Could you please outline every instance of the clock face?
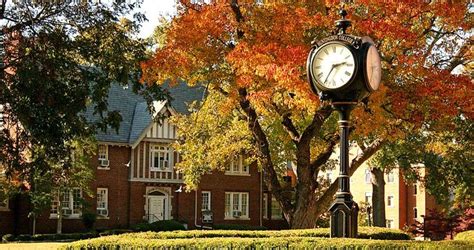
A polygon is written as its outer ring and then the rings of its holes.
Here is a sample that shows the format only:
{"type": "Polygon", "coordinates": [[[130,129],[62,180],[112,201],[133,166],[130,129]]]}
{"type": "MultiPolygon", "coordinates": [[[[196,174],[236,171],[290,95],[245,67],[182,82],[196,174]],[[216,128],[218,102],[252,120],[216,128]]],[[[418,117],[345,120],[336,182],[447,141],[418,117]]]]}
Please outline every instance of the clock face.
{"type": "Polygon", "coordinates": [[[322,87],[329,89],[337,89],[347,84],[351,80],[355,73],[355,61],[353,53],[345,45],[338,43],[330,43],[320,47],[314,55],[312,60],[311,71],[313,79],[317,81],[322,87]]]}
{"type": "Polygon", "coordinates": [[[375,46],[371,45],[373,46],[370,46],[367,52],[366,59],[365,71],[366,79],[368,86],[372,91],[377,90],[380,84],[381,80],[381,60],[378,52],[375,46]]]}

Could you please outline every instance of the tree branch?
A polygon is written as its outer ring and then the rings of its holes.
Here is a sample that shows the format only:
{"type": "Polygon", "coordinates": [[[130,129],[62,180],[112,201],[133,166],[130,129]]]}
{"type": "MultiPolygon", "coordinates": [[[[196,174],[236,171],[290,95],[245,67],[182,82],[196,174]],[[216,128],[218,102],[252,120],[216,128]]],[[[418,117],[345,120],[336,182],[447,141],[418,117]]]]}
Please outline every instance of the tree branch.
{"type": "Polygon", "coordinates": [[[300,143],[309,143],[316,133],[321,127],[324,121],[330,116],[333,111],[333,108],[329,105],[325,105],[315,112],[315,114],[311,123],[305,130],[302,134],[300,138],[300,143]]]}
{"type": "Polygon", "coordinates": [[[325,148],[324,151],[319,154],[310,164],[310,168],[314,171],[315,171],[323,164],[328,160],[333,153],[334,148],[340,138],[340,134],[336,133],[328,140],[328,143],[325,148]]]}

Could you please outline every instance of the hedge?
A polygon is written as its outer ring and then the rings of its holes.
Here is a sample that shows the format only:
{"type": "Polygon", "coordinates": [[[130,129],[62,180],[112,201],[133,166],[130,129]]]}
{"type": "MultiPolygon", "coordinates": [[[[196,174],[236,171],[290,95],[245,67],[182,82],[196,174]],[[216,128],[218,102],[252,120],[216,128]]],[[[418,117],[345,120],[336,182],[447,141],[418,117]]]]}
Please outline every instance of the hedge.
{"type": "Polygon", "coordinates": [[[148,223],[146,222],[137,224],[131,227],[135,231],[153,231],[157,232],[162,231],[170,231],[181,230],[185,230],[185,226],[181,223],[177,221],[173,220],[165,220],[161,221],[157,221],[152,223],[148,223]]]}
{"type": "MultiPolygon", "coordinates": [[[[184,231],[162,232],[149,232],[141,233],[123,234],[120,236],[125,238],[132,237],[144,239],[175,239],[198,238],[234,237],[247,238],[261,238],[272,237],[276,238],[295,237],[329,237],[329,228],[319,228],[317,229],[304,229],[292,230],[270,231],[257,231],[235,230],[198,230],[184,231]]],[[[394,229],[371,227],[363,227],[359,229],[359,238],[371,239],[404,240],[409,240],[410,236],[404,232],[394,229]]]]}
{"type": "Polygon", "coordinates": [[[216,224],[211,227],[216,230],[267,230],[267,228],[262,226],[255,226],[236,224],[216,224]]]}
{"type": "Polygon", "coordinates": [[[474,241],[474,230],[471,230],[467,231],[461,232],[455,235],[454,239],[457,240],[467,240],[474,241]]]}
{"type": "Polygon", "coordinates": [[[276,238],[210,238],[188,239],[151,239],[145,240],[139,237],[128,237],[111,236],[94,239],[79,241],[71,243],[62,247],[62,249],[72,250],[77,249],[86,249],[90,250],[97,249],[139,249],[143,250],[148,249],[199,249],[300,249],[473,249],[474,242],[457,240],[436,242],[422,241],[403,241],[397,240],[393,241],[383,240],[355,239],[329,238],[298,237],[276,238]]]}
{"type": "Polygon", "coordinates": [[[98,237],[98,233],[71,233],[67,234],[39,234],[33,235],[25,234],[21,234],[15,237],[14,235],[10,234],[4,235],[2,238],[2,242],[25,241],[50,241],[73,240],[77,240],[88,239],[98,237]]]}

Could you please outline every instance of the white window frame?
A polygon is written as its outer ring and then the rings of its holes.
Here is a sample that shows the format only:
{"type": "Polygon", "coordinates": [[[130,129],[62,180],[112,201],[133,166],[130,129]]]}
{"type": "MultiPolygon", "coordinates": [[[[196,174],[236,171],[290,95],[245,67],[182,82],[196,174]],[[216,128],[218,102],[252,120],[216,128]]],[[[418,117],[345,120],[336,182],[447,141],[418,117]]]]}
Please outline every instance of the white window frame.
{"type": "Polygon", "coordinates": [[[272,197],[271,202],[271,219],[274,220],[281,220],[283,219],[283,215],[282,210],[280,205],[274,197],[272,197]],[[279,214],[278,212],[279,210],[279,214]]]}
{"type": "Polygon", "coordinates": [[[395,181],[395,175],[393,170],[392,170],[388,172],[387,175],[387,183],[394,183],[395,181]]]}
{"type": "Polygon", "coordinates": [[[370,169],[366,169],[365,172],[365,174],[364,179],[366,184],[371,184],[372,182],[371,183],[372,175],[370,169]]]}
{"type": "Polygon", "coordinates": [[[212,211],[211,202],[212,197],[211,192],[212,191],[202,191],[201,194],[201,211],[212,211]],[[207,196],[207,200],[206,202],[204,196],[207,196]]]}
{"type": "Polygon", "coordinates": [[[388,195],[387,198],[387,206],[390,207],[394,207],[394,196],[392,195],[388,195]]]}
{"type": "Polygon", "coordinates": [[[97,214],[101,217],[108,217],[108,211],[109,213],[108,206],[108,188],[97,188],[97,194],[96,198],[97,198],[96,202],[96,206],[97,214]],[[107,215],[104,216],[99,214],[98,210],[105,210],[107,211],[107,215]],[[105,195],[101,194],[99,197],[99,195],[101,191],[105,191],[105,195]],[[98,205],[101,203],[104,203],[105,205],[103,207],[98,205]],[[99,198],[102,198],[102,201],[99,201],[99,198]]]}
{"type": "Polygon", "coordinates": [[[170,172],[172,171],[173,161],[173,150],[171,147],[164,145],[151,144],[149,149],[150,153],[150,171],[170,172]],[[156,168],[155,163],[155,154],[158,154],[158,165],[156,168]],[[165,165],[165,161],[167,162],[167,166],[163,167],[162,168],[162,164],[165,165]],[[159,159],[161,158],[161,154],[163,154],[163,159],[159,159]]]}
{"type": "Polygon", "coordinates": [[[106,144],[99,144],[98,147],[98,160],[108,160],[108,145],[106,144]],[[101,157],[101,155],[100,151],[101,147],[104,147],[105,149],[105,158],[101,157]]]}
{"type": "Polygon", "coordinates": [[[373,193],[371,192],[365,192],[365,202],[371,204],[372,206],[372,201],[373,193]]]}
{"type": "Polygon", "coordinates": [[[249,166],[244,164],[244,160],[242,155],[237,156],[239,157],[233,157],[232,161],[228,164],[226,165],[225,172],[226,175],[241,175],[248,176],[250,175],[249,170],[250,167],[249,166]]]}
{"type": "Polygon", "coordinates": [[[225,192],[224,212],[225,216],[224,220],[249,220],[249,193],[247,192],[225,192]],[[241,211],[242,215],[238,218],[233,217],[234,210],[235,211],[241,211]],[[238,202],[236,205],[234,202],[234,197],[238,196],[238,202]],[[246,205],[244,209],[242,209],[244,201],[245,200],[246,205]],[[245,198],[247,199],[243,199],[243,196],[247,197],[245,198]],[[235,209],[235,206],[237,206],[237,209],[235,209]]]}
{"type": "Polygon", "coordinates": [[[82,206],[79,199],[82,199],[83,196],[82,191],[80,188],[73,188],[65,191],[61,192],[61,195],[57,195],[53,201],[51,207],[50,218],[57,218],[58,216],[58,212],[59,202],[64,202],[64,198],[67,197],[67,204],[62,204],[62,210],[71,210],[71,214],[67,215],[63,214],[63,218],[68,219],[79,219],[82,214],[82,206]],[[75,191],[79,191],[79,195],[78,199],[74,199],[75,191]]]}
{"type": "Polygon", "coordinates": [[[394,223],[393,225],[394,221],[393,219],[387,219],[386,222],[386,227],[389,228],[394,228],[394,223]]]}
{"type": "Polygon", "coordinates": [[[263,219],[268,219],[268,193],[263,193],[262,208],[262,215],[263,219]]]}

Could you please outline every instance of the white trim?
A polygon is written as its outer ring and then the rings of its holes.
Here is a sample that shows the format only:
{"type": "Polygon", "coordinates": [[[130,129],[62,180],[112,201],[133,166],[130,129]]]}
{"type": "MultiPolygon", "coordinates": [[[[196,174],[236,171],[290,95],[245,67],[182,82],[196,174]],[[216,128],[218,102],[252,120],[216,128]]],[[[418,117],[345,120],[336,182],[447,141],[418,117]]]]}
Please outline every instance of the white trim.
{"type": "Polygon", "coordinates": [[[108,188],[103,188],[99,187],[101,188],[97,188],[96,193],[96,212],[98,216],[98,218],[101,218],[108,217],[110,210],[109,212],[108,201],[108,188]],[[99,207],[99,199],[98,201],[99,196],[99,192],[102,192],[100,191],[105,191],[105,193],[103,194],[101,194],[101,199],[102,197],[103,201],[100,201],[105,203],[105,206],[103,207],[99,207]],[[105,215],[99,214],[99,210],[105,210],[106,212],[106,214],[105,215]]]}
{"type": "Polygon", "coordinates": [[[250,202],[249,192],[225,192],[224,201],[224,219],[227,220],[249,220],[249,200],[250,202]],[[234,195],[238,195],[238,204],[235,204],[238,206],[238,210],[234,210],[234,195]],[[226,206],[226,201],[228,194],[229,196],[229,214],[225,214],[226,206]],[[244,200],[241,196],[246,195],[246,199],[245,201],[246,205],[245,209],[245,216],[243,213],[244,211],[242,208],[242,205],[244,200]],[[238,211],[242,212],[242,214],[240,217],[235,217],[233,216],[234,212],[238,212],[238,211]]]}
{"type": "Polygon", "coordinates": [[[203,211],[207,210],[212,211],[212,206],[211,208],[212,201],[211,203],[212,198],[211,191],[201,191],[201,211],[203,211]],[[204,194],[207,194],[208,196],[208,200],[206,206],[207,204],[208,209],[204,209],[203,207],[204,203],[204,194]]]}
{"type": "MultiPolygon", "coordinates": [[[[79,190],[79,198],[83,198],[83,194],[81,189],[79,188],[72,188],[62,192],[56,196],[52,203],[51,208],[51,210],[53,210],[56,205],[54,205],[55,202],[60,203],[58,202],[63,202],[61,197],[64,197],[64,192],[68,192],[68,202],[67,206],[61,206],[63,211],[71,211],[70,215],[63,214],[62,218],[65,219],[77,219],[81,217],[82,213],[82,207],[79,203],[79,208],[76,208],[80,211],[78,213],[74,213],[74,203],[79,201],[74,201],[74,192],[75,190],[79,190]]],[[[51,211],[50,214],[50,218],[53,219],[58,218],[58,214],[51,211]]],[[[58,206],[56,209],[54,210],[58,210],[58,206]]]]}
{"type": "Polygon", "coordinates": [[[225,175],[244,176],[250,176],[250,166],[244,164],[244,160],[242,155],[238,155],[236,160],[235,156],[226,167],[225,171],[225,175]],[[235,169],[235,165],[236,161],[238,166],[235,169]],[[246,168],[246,170],[243,169],[246,168]]]}
{"type": "Polygon", "coordinates": [[[271,220],[283,220],[283,217],[282,210],[279,203],[277,201],[274,197],[272,197],[271,202],[271,209],[270,216],[271,220]],[[274,214],[274,206],[275,202],[277,206],[276,206],[280,212],[279,215],[274,214]]]}
{"type": "Polygon", "coordinates": [[[395,199],[394,200],[394,195],[388,195],[387,198],[387,207],[394,207],[394,203],[395,199]],[[391,200],[390,198],[391,196],[391,200]]]}
{"type": "MultiPolygon", "coordinates": [[[[161,111],[166,107],[168,111],[169,109],[170,108],[166,105],[167,101],[167,100],[163,101],[154,101],[153,103],[155,110],[155,114],[153,114],[153,118],[149,125],[140,133],[140,135],[135,142],[133,142],[130,144],[132,148],[135,148],[146,136],[151,127],[155,124],[154,119],[156,116],[156,114],[161,113],[161,111]],[[159,106],[159,110],[158,108],[159,106]]],[[[170,111],[171,115],[172,114],[174,113],[170,111]]]]}

